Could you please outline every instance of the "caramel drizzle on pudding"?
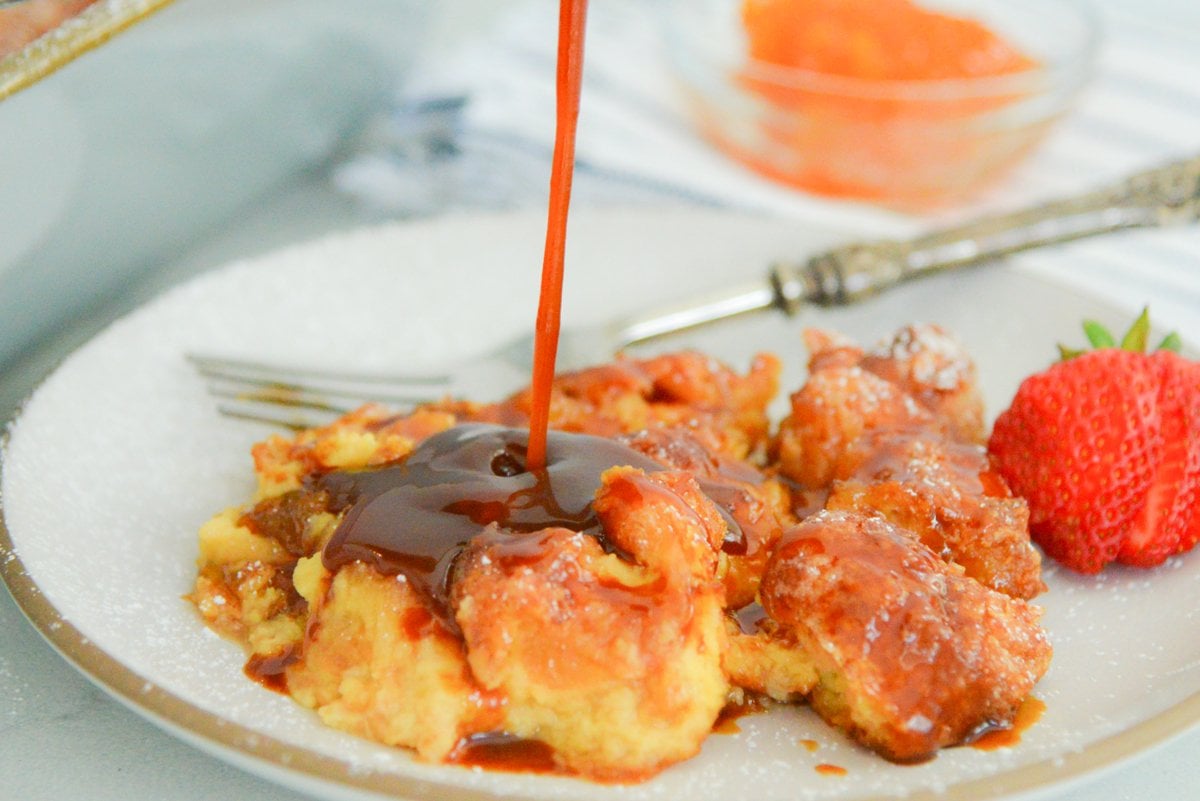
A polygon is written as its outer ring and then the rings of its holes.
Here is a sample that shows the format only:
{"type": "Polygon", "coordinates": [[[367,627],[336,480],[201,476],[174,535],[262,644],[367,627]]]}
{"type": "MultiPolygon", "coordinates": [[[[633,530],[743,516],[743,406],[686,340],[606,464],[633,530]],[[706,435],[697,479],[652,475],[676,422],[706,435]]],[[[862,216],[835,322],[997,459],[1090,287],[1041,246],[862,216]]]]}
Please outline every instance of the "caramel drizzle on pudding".
{"type": "MultiPolygon", "coordinates": [[[[529,430],[468,422],[427,438],[402,460],[380,467],[312,474],[304,479],[301,489],[263,502],[239,521],[261,535],[274,539],[297,559],[306,555],[303,539],[306,519],[316,512],[327,512],[342,517],[321,556],[330,573],[357,560],[386,575],[404,575],[434,620],[450,633],[458,634],[448,599],[453,561],[471,540],[489,531],[503,538],[510,557],[536,560],[541,538],[532,535],[547,528],[563,528],[596,538],[606,552],[630,558],[607,538],[591,504],[605,471],[614,466],[629,466],[650,473],[679,467],[679,455],[669,456],[661,449],[642,451],[629,446],[638,438],[613,439],[559,431],[549,431],[547,466],[533,470],[528,463],[529,430]]],[[[725,519],[727,531],[721,548],[731,556],[746,553],[748,538],[756,544],[765,534],[738,524],[746,502],[743,488],[758,476],[752,468],[737,471],[721,462],[722,469],[698,470],[697,482],[725,519]]],[[[295,658],[265,662],[255,676],[280,674],[295,658]]],[[[423,631],[429,622],[424,617],[405,625],[423,631]]],[[[288,595],[304,603],[288,585],[288,595]]]]}
{"type": "Polygon", "coordinates": [[[532,533],[548,528],[565,528],[597,538],[606,551],[625,556],[606,539],[591,504],[603,472],[614,465],[629,465],[651,473],[663,469],[657,463],[610,439],[551,431],[547,443],[547,466],[532,470],[528,463],[529,431],[483,424],[460,425],[425,440],[403,462],[377,469],[335,472],[313,476],[307,482],[309,490],[327,493],[328,512],[344,515],[323,553],[324,566],[331,571],[358,560],[387,575],[404,575],[435,617],[452,631],[457,631],[449,604],[450,574],[455,558],[472,539],[492,525],[516,533],[532,533]]]}

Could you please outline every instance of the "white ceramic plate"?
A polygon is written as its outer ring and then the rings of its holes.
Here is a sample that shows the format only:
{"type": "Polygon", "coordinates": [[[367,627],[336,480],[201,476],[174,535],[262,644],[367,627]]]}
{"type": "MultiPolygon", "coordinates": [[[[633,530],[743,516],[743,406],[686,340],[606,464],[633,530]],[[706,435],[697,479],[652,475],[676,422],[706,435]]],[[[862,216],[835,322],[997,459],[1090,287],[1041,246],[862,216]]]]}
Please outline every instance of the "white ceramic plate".
{"type": "MultiPolygon", "coordinates": [[[[535,307],[543,222],[539,216],[450,219],[350,233],[229,267],[170,292],[112,327],[72,356],[32,397],[13,428],[4,455],[0,567],[15,597],[40,631],[77,667],[120,700],[203,749],[270,778],[325,797],[600,799],[854,799],[899,796],[953,799],[1012,797],[1055,789],[1174,735],[1200,719],[1200,640],[1191,635],[1200,619],[1200,554],[1175,559],[1153,572],[1114,570],[1090,579],[1049,567],[1045,622],[1057,647],[1053,665],[1036,692],[1048,709],[1015,747],[995,752],[952,748],[922,766],[894,766],[848,743],[801,707],[742,719],[740,734],[711,736],[699,756],[642,785],[615,788],[559,777],[490,773],[415,763],[409,755],[324,728],[310,712],[244,678],[242,651],[203,628],[184,596],[193,578],[197,527],[215,511],[248,498],[252,485],[248,446],[269,430],[219,417],[182,355],[192,350],[319,364],[384,368],[441,365],[529,327],[535,307]],[[822,762],[847,768],[844,776],[824,776],[814,769],[822,762]],[[800,745],[805,738],[820,743],[815,753],[800,745]]],[[[1022,376],[1050,362],[1055,341],[1078,341],[1078,319],[1088,315],[1118,325],[1127,315],[1018,269],[994,266],[911,284],[854,309],[811,313],[802,322],[762,316],[689,338],[743,369],[754,350],[774,350],[788,362],[785,388],[799,384],[804,356],[797,335],[802,324],[829,325],[870,341],[911,320],[937,321],[955,329],[977,356],[991,409],[1004,405],[1022,376]]],[[[584,324],[687,292],[760,275],[771,260],[800,256],[841,237],[790,223],[699,213],[650,214],[643,212],[580,215],[572,226],[565,316],[568,323],[584,324]]]]}

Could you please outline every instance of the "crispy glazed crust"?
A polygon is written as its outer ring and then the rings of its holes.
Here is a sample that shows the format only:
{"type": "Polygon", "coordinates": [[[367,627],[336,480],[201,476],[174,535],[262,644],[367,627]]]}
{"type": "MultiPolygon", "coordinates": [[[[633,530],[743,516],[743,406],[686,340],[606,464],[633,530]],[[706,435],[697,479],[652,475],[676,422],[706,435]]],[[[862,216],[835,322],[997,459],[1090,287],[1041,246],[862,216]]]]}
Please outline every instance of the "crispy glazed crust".
{"type": "Polygon", "coordinates": [[[908,326],[869,353],[829,332],[809,331],[805,336],[812,350],[809,381],[791,397],[791,414],[782,422],[775,443],[779,472],[804,488],[827,493],[825,507],[880,514],[914,534],[936,553],[966,569],[967,575],[994,589],[1028,600],[1043,591],[1039,554],[1031,544],[1028,531],[1028,508],[1024,501],[1013,497],[1002,479],[993,471],[982,444],[982,406],[971,359],[946,332],[935,326],[908,326]]]}
{"type": "Polygon", "coordinates": [[[848,512],[821,512],[785,533],[764,575],[761,593],[764,608],[795,640],[795,649],[820,676],[810,695],[812,705],[824,718],[890,759],[905,762],[930,758],[938,748],[959,743],[983,727],[1007,723],[1048,666],[1052,649],[1037,622],[1040,612],[1026,602],[986,589],[885,519],[848,512]]]}
{"type": "MultiPolygon", "coordinates": [[[[783,495],[771,499],[752,483],[740,483],[736,514],[751,534],[754,569],[731,570],[722,549],[728,524],[688,471],[645,474],[620,467],[606,473],[593,503],[605,536],[623,555],[605,553],[596,538],[558,528],[516,536],[494,528],[482,531],[455,562],[450,593],[458,633],[434,617],[403,576],[385,576],[358,562],[330,572],[320,556],[339,521],[326,510],[327,499],[303,483],[309,475],[394,464],[425,439],[466,421],[524,422],[521,393],[497,405],[446,400],[399,416],[379,406],[366,406],[325,427],[272,438],[252,448],[259,484],[255,503],[214,517],[202,530],[200,568],[192,599],[210,626],[246,645],[251,670],[268,665],[275,682],[331,725],[388,744],[411,747],[424,759],[450,762],[469,737],[500,732],[547,743],[561,769],[603,781],[636,781],[696,753],[730,693],[721,659],[726,649],[724,578],[754,582],[742,592],[752,598],[770,545],[781,529],[772,510],[789,506],[783,495]]],[[[699,354],[680,354],[639,362],[628,360],[559,378],[553,425],[582,432],[641,432],[643,449],[668,469],[713,464],[712,476],[723,470],[760,476],[735,455],[766,448],[766,403],[774,392],[778,362],[763,357],[745,377],[699,354]]]]}
{"type": "Polygon", "coordinates": [[[724,523],[690,476],[680,473],[644,474],[631,468],[614,468],[605,475],[595,503],[609,538],[636,560],[632,565],[602,551],[596,539],[561,529],[526,536],[492,530],[475,540],[456,566],[454,598],[472,672],[483,687],[505,699],[505,731],[549,744],[568,769],[594,778],[627,781],[645,778],[666,765],[696,754],[724,704],[728,686],[720,661],[724,650],[723,593],[715,572],[724,523]]]}

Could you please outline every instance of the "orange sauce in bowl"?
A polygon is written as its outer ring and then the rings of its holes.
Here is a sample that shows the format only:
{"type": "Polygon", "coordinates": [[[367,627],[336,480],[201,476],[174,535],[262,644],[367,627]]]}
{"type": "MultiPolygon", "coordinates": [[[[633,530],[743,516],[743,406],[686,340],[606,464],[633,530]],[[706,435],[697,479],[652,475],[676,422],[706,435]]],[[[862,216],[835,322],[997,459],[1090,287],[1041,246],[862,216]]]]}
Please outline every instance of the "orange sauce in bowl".
{"type": "Polygon", "coordinates": [[[1029,69],[1035,62],[976,20],[946,15],[921,8],[909,0],[746,0],[741,11],[749,42],[749,56],[756,61],[836,76],[875,80],[934,80],[997,76],[1029,69]]]}
{"type": "Polygon", "coordinates": [[[1009,76],[1037,68],[1039,63],[979,21],[926,10],[908,0],[743,0],[741,16],[747,39],[749,66],[736,80],[766,105],[759,120],[760,143],[719,142],[732,155],[778,180],[824,194],[882,200],[910,196],[921,203],[960,183],[979,183],[971,171],[984,161],[1006,166],[1029,149],[1010,138],[1008,130],[995,131],[976,125],[976,118],[1015,102],[1021,95],[973,92],[958,84],[942,83],[1009,76]]]}

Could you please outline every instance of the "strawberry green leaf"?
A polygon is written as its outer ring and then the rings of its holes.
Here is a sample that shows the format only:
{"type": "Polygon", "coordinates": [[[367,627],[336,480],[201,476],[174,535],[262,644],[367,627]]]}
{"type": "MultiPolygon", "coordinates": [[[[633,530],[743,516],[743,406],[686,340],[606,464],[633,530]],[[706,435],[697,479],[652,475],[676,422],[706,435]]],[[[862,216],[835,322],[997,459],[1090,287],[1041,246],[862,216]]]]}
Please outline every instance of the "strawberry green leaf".
{"type": "MultiPolygon", "coordinates": [[[[1146,353],[1150,332],[1149,308],[1145,306],[1118,345],[1110,331],[1096,320],[1084,319],[1082,326],[1091,348],[1096,350],[1117,347],[1130,352],[1146,353]]],[[[1175,333],[1171,333],[1161,340],[1156,349],[1180,352],[1182,348],[1181,338],[1175,333]]],[[[1088,352],[1088,348],[1073,348],[1059,343],[1057,347],[1061,361],[1067,361],[1088,352]]]]}
{"type": "Polygon", "coordinates": [[[1138,352],[1145,352],[1147,347],[1150,325],[1149,320],[1148,307],[1144,307],[1142,312],[1132,325],[1122,340],[1120,347],[1124,350],[1138,352]]]}
{"type": "Polygon", "coordinates": [[[1068,361],[1081,355],[1087,352],[1086,350],[1070,348],[1061,344],[1057,345],[1061,362],[1062,361],[1068,361]]]}
{"type": "Polygon", "coordinates": [[[1182,350],[1182,341],[1177,332],[1171,332],[1161,341],[1156,350],[1166,350],[1178,353],[1182,350]]]}
{"type": "Polygon", "coordinates": [[[1116,343],[1111,333],[1103,325],[1096,321],[1092,320],[1084,320],[1083,327],[1086,335],[1093,348],[1109,348],[1116,347],[1116,343]]]}

